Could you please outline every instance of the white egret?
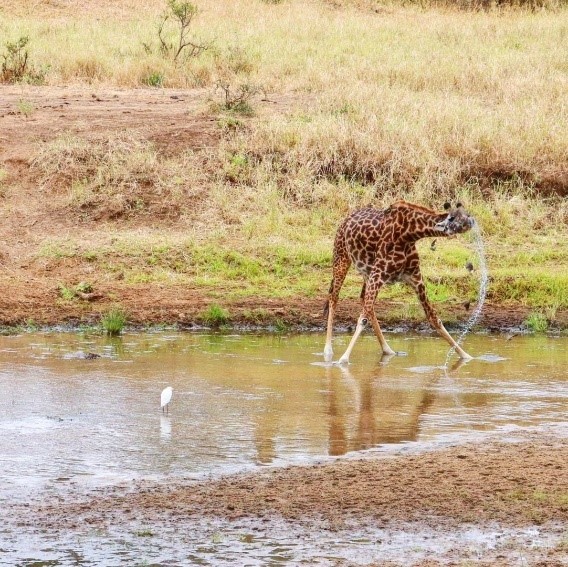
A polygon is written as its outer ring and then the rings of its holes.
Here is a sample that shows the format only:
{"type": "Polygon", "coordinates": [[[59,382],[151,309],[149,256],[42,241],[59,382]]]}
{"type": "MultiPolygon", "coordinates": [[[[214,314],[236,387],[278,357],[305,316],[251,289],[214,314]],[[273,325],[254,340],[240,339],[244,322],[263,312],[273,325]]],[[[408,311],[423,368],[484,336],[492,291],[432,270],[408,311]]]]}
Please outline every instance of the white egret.
{"type": "Polygon", "coordinates": [[[161,393],[161,408],[163,412],[165,407],[167,412],[169,404],[171,401],[173,392],[173,388],[169,386],[168,385],[161,393]]]}

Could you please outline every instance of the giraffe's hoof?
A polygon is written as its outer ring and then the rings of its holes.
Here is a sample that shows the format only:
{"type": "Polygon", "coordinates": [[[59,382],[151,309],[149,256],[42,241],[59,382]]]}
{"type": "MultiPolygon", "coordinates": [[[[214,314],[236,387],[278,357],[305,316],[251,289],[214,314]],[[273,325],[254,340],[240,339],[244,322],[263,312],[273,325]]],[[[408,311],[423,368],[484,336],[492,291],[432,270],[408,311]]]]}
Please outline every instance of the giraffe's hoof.
{"type": "Polygon", "coordinates": [[[325,362],[331,362],[333,358],[333,351],[330,347],[330,349],[325,348],[324,350],[323,357],[325,362]]]}
{"type": "Polygon", "coordinates": [[[341,357],[337,362],[336,364],[339,365],[348,365],[349,363],[349,359],[347,358],[341,357]]]}
{"type": "Polygon", "coordinates": [[[461,360],[465,361],[473,360],[474,357],[473,357],[464,351],[458,353],[461,360]]]}

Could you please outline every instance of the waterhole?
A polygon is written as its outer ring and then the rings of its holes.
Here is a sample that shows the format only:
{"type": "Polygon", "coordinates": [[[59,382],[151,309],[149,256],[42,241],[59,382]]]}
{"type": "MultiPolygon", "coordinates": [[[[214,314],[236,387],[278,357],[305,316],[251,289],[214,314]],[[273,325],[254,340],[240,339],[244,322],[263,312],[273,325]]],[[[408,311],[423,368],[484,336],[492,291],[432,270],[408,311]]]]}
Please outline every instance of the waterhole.
{"type": "MultiPolygon", "coordinates": [[[[568,403],[568,339],[547,337],[468,335],[468,351],[478,358],[459,366],[445,370],[446,342],[433,335],[389,334],[389,344],[408,355],[381,361],[375,337],[363,335],[352,364],[345,368],[321,365],[324,337],[321,333],[300,335],[204,334],[161,332],[124,335],[117,339],[68,333],[49,333],[0,338],[0,506],[76,494],[143,479],[166,482],[173,477],[196,479],[273,466],[324,461],[346,455],[367,455],[376,451],[406,451],[500,434],[505,437],[515,430],[553,428],[566,430],[568,403]],[[173,399],[166,414],[160,410],[160,393],[165,386],[173,386],[173,399]]],[[[115,541],[107,535],[102,548],[96,534],[83,540],[80,549],[91,558],[84,563],[61,559],[74,546],[72,534],[49,547],[37,533],[32,539],[25,531],[0,529],[0,538],[12,543],[0,547],[0,564],[15,564],[27,558],[55,561],[52,565],[81,564],[131,564],[136,551],[124,551],[125,533],[115,541]],[[117,560],[123,554],[131,563],[117,560]]],[[[256,538],[253,543],[231,536],[231,550],[254,545],[259,549],[252,564],[274,564],[280,556],[310,559],[315,543],[300,546],[291,526],[279,540],[256,538]],[[296,555],[279,550],[283,540],[294,546],[296,555]]],[[[160,532],[158,527],[142,526],[127,532],[139,549],[170,541],[174,535],[160,532]],[[148,543],[140,534],[151,533],[148,543]]],[[[342,540],[335,534],[336,559],[363,555],[375,533],[360,533],[361,541],[342,540]]],[[[220,557],[195,551],[195,564],[224,564],[220,557]]],[[[340,352],[347,344],[350,336],[338,335],[334,345],[340,352]]],[[[209,522],[203,529],[214,540],[217,528],[209,522]]]]}

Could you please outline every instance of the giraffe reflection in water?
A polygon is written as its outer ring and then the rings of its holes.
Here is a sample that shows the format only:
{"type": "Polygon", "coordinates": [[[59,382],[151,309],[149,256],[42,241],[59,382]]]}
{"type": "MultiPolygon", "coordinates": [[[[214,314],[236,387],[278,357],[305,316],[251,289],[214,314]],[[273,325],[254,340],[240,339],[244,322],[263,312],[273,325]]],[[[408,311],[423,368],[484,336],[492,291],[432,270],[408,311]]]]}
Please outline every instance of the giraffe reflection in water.
{"type": "Polygon", "coordinates": [[[459,358],[448,371],[441,367],[425,367],[426,374],[413,373],[410,381],[398,364],[389,364],[398,357],[385,354],[377,365],[363,369],[333,365],[321,367],[321,374],[313,391],[319,391],[319,402],[308,411],[301,400],[308,400],[306,391],[281,395],[273,392],[266,396],[253,416],[252,431],[254,446],[254,461],[260,465],[270,465],[283,458],[292,446],[298,454],[304,452],[337,456],[356,451],[361,451],[382,445],[417,441],[424,427],[423,419],[430,414],[445,411],[450,407],[470,407],[487,405],[488,396],[465,392],[452,393],[453,372],[467,363],[459,358]],[[439,388],[447,379],[449,387],[439,388]]]}
{"type": "MultiPolygon", "coordinates": [[[[441,375],[434,375],[417,391],[386,390],[379,387],[379,383],[384,377],[386,367],[394,355],[384,355],[375,370],[355,377],[348,366],[331,366],[326,368],[326,375],[329,386],[329,455],[338,456],[354,451],[364,450],[384,444],[393,444],[418,440],[421,418],[429,412],[437,397],[434,387],[441,375]],[[347,382],[353,391],[357,404],[355,424],[341,404],[342,396],[341,392],[347,382]]],[[[455,371],[465,363],[460,359],[452,366],[451,371],[455,371]]]]}

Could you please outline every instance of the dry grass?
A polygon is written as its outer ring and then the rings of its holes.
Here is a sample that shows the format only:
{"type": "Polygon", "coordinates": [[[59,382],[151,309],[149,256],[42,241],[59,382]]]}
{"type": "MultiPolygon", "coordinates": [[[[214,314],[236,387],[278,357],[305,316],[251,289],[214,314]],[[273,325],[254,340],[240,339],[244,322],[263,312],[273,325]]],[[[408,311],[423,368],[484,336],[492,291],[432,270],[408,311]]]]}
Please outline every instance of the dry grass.
{"type": "MultiPolygon", "coordinates": [[[[487,195],[497,182],[515,192],[536,190],[540,195],[568,194],[568,118],[565,100],[568,47],[568,11],[530,13],[519,9],[502,12],[477,12],[393,7],[386,13],[371,15],[349,7],[330,9],[327,4],[291,2],[276,4],[240,2],[221,3],[204,0],[195,23],[195,36],[214,43],[214,49],[177,64],[159,52],[156,29],[162,2],[146,3],[141,11],[123,8],[117,21],[105,17],[105,5],[62,19],[62,11],[47,22],[32,14],[18,18],[3,17],[2,28],[12,40],[25,33],[30,35],[30,57],[39,68],[46,69],[46,82],[55,84],[80,82],[131,87],[153,84],[174,87],[214,86],[222,82],[237,92],[243,85],[275,93],[300,93],[304,99],[293,112],[257,121],[251,128],[227,143],[226,152],[247,157],[251,176],[279,184],[285,197],[300,205],[329,200],[330,184],[361,185],[367,198],[405,194],[422,201],[453,194],[458,186],[487,195]]],[[[246,171],[242,182],[252,183],[246,171]]]]}
{"type": "MultiPolygon", "coordinates": [[[[242,85],[260,86],[267,97],[293,99],[288,112],[268,112],[252,100],[255,116],[244,119],[235,112],[216,117],[227,126],[220,146],[210,155],[187,154],[166,159],[142,137],[84,140],[63,138],[41,149],[33,164],[46,188],[66,192],[66,205],[92,218],[120,218],[142,215],[190,220],[210,246],[226,247],[258,262],[258,271],[247,264],[234,280],[254,282],[268,293],[319,293],[317,283],[326,273],[318,258],[308,259],[312,274],[297,269],[304,250],[330,250],[336,224],[349,209],[368,203],[383,206],[400,197],[436,207],[447,198],[465,201],[485,230],[493,278],[494,300],[533,304],[541,301],[553,308],[568,306],[561,266],[567,262],[568,180],[568,108],[565,103],[568,84],[568,10],[557,5],[548,10],[512,9],[466,11],[438,5],[421,6],[358,0],[264,2],[243,0],[201,0],[193,32],[202,41],[213,41],[214,48],[176,64],[157,49],[157,22],[166,2],[81,2],[58,2],[8,2],[0,12],[0,33],[11,40],[30,35],[30,57],[51,85],[83,83],[134,88],[154,83],[173,88],[209,87],[211,94],[220,81],[237,91],[242,85]],[[276,258],[280,249],[294,267],[287,273],[285,260],[273,275],[263,258],[276,258]],[[530,282],[522,290],[513,280],[526,261],[534,262],[535,270],[521,273],[530,282]],[[273,286],[284,277],[295,279],[287,288],[273,286]],[[534,251],[532,259],[518,258],[518,249],[534,251]],[[545,282],[536,271],[546,271],[545,282]]],[[[441,274],[440,296],[457,298],[471,287],[464,274],[451,278],[463,256],[459,245],[448,244],[447,254],[425,259],[425,272],[441,274]]],[[[208,280],[200,273],[204,286],[229,278],[222,268],[208,280]]],[[[216,256],[205,244],[204,255],[214,265],[216,256]]],[[[356,295],[358,282],[347,286],[356,295]]]]}
{"type": "Polygon", "coordinates": [[[194,155],[188,152],[173,159],[160,159],[154,146],[141,136],[116,134],[108,137],[88,140],[64,135],[49,143],[41,146],[39,153],[31,162],[32,170],[36,170],[44,191],[66,192],[64,204],[71,210],[94,220],[127,218],[131,216],[178,217],[186,210],[194,208],[201,195],[199,183],[203,178],[194,155]]]}

